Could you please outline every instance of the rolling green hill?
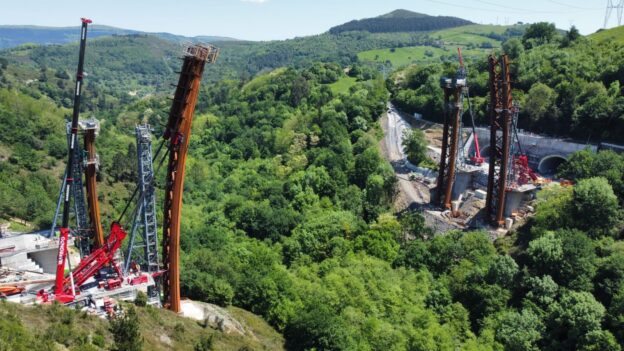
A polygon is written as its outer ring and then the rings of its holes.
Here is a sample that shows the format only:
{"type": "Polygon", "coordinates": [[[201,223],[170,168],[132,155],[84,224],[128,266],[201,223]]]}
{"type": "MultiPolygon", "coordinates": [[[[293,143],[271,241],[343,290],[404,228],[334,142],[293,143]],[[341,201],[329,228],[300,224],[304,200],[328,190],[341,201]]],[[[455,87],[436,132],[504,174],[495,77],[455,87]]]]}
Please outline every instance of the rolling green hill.
{"type": "MultiPolygon", "coordinates": [[[[65,44],[78,41],[80,33],[80,26],[62,27],[53,27],[22,25],[0,25],[0,49],[14,47],[28,43],[49,45],[50,44],[65,44]]],[[[89,37],[94,38],[108,36],[136,34],[149,34],[158,37],[176,42],[205,42],[230,41],[236,39],[216,36],[207,36],[187,37],[164,32],[158,33],[149,33],[136,30],[125,29],[102,25],[91,25],[89,28],[89,37]]]]}
{"type": "Polygon", "coordinates": [[[359,52],[358,59],[363,62],[382,64],[389,62],[393,68],[403,67],[414,63],[419,64],[434,63],[448,60],[457,61],[457,47],[461,47],[463,56],[468,59],[478,59],[489,53],[495,48],[500,48],[503,41],[509,38],[521,36],[525,27],[520,25],[508,26],[484,25],[473,24],[426,33],[426,45],[378,49],[359,52]]]}
{"type": "Polygon", "coordinates": [[[435,17],[405,10],[396,10],[387,14],[377,17],[351,21],[338,26],[333,27],[328,31],[332,34],[338,34],[349,31],[365,31],[373,33],[406,32],[415,32],[435,30],[454,27],[470,24],[473,22],[454,17],[442,16],[435,17]]]}
{"type": "Polygon", "coordinates": [[[624,45],[624,26],[617,27],[605,30],[601,30],[593,34],[589,35],[589,38],[599,42],[616,42],[624,45]]]}

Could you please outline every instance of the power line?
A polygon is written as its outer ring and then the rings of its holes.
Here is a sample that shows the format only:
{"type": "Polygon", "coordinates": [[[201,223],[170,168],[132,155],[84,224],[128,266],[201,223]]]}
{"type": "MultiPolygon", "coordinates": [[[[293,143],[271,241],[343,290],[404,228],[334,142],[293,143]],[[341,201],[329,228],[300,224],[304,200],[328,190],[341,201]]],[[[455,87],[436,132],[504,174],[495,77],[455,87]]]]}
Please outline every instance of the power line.
{"type": "Polygon", "coordinates": [[[601,9],[581,9],[570,11],[542,11],[530,9],[517,8],[499,4],[483,0],[475,0],[475,1],[492,6],[502,7],[501,9],[485,8],[481,7],[477,7],[462,5],[457,4],[439,0],[424,0],[429,2],[434,3],[450,6],[455,8],[459,8],[480,11],[499,13],[503,12],[510,14],[536,14],[534,13],[543,14],[563,14],[578,13],[588,11],[596,11],[601,9]]]}
{"type": "Polygon", "coordinates": [[[537,11],[528,9],[518,8],[491,2],[483,0],[474,0],[476,1],[485,4],[500,7],[506,9],[507,9],[529,13],[559,13],[561,12],[555,11],[537,11]]]}
{"type": "Polygon", "coordinates": [[[590,11],[603,10],[600,8],[591,8],[581,7],[553,0],[547,0],[552,3],[570,8],[582,10],[592,10],[590,11]]]}

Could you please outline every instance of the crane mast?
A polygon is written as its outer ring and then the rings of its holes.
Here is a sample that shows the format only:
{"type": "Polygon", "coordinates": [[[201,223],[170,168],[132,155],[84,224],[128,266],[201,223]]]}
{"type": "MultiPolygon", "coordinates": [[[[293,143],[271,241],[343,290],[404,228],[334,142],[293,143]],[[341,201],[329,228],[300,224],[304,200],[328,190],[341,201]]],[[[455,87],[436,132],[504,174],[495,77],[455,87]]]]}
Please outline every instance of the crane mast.
{"type": "Polygon", "coordinates": [[[69,223],[70,201],[70,196],[73,179],[74,150],[77,146],[78,125],[83,77],[83,69],[88,25],[92,22],[90,19],[82,18],[79,58],[74,95],[74,101],[68,157],[67,168],[67,178],[65,184],[65,189],[63,205],[63,213],[60,231],[58,256],[57,261],[55,293],[60,295],[63,291],[63,286],[65,262],[67,258],[67,243],[69,236],[69,223]]]}

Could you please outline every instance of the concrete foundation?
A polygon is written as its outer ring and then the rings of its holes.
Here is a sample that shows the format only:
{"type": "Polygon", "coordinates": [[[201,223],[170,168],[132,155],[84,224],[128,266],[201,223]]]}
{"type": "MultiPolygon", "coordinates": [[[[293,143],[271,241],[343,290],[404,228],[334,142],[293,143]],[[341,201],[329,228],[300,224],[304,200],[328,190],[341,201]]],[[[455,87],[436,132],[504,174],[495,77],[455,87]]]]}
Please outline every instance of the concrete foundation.
{"type": "MultiPolygon", "coordinates": [[[[43,273],[55,273],[56,269],[56,262],[58,250],[58,240],[55,238],[47,238],[39,234],[19,234],[0,238],[0,266],[4,267],[17,271],[27,271],[43,273]]],[[[74,265],[80,259],[75,257],[70,252],[70,258],[74,265]]],[[[69,249],[73,246],[73,239],[69,239],[68,244],[69,249]]]]}
{"type": "Polygon", "coordinates": [[[466,190],[470,189],[473,185],[473,181],[474,175],[476,171],[472,171],[458,170],[456,173],[455,181],[453,187],[452,196],[452,200],[457,200],[466,190]]]}
{"type": "Polygon", "coordinates": [[[532,185],[526,185],[517,189],[507,192],[505,198],[505,207],[504,216],[509,217],[520,208],[523,202],[529,201],[534,198],[537,191],[536,187],[532,185]]]}

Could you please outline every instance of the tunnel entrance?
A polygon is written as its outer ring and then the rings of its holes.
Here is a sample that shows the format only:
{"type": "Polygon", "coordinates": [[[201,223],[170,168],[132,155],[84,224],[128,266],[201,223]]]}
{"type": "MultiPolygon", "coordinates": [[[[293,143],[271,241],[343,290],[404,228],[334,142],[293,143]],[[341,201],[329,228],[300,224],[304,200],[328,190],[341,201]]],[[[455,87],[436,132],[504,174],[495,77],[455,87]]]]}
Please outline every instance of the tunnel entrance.
{"type": "Polygon", "coordinates": [[[537,169],[540,174],[548,176],[552,176],[556,173],[559,166],[567,161],[566,157],[559,155],[549,155],[541,159],[538,165],[537,169]]]}

